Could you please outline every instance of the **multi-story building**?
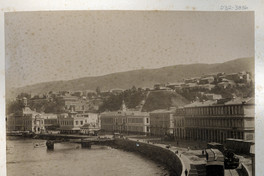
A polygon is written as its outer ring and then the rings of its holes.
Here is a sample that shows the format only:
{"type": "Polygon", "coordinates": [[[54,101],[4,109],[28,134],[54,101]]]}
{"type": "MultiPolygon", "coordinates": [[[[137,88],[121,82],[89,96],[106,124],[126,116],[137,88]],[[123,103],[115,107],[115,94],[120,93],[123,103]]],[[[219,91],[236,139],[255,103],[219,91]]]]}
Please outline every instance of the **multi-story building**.
{"type": "Polygon", "coordinates": [[[64,113],[59,115],[58,116],[58,121],[60,128],[59,128],[61,133],[79,133],[80,131],[80,127],[82,127],[85,123],[85,118],[83,117],[78,117],[74,116],[71,114],[64,113]]]}
{"type": "Polygon", "coordinates": [[[44,120],[44,124],[45,128],[47,131],[50,130],[56,130],[59,126],[57,114],[53,114],[49,113],[46,114],[46,113],[42,114],[41,115],[41,116],[44,120]]]}
{"type": "Polygon", "coordinates": [[[22,99],[24,106],[20,111],[19,111],[13,114],[7,116],[6,127],[8,132],[9,131],[27,131],[36,133],[40,133],[45,131],[44,120],[45,119],[41,117],[41,114],[31,110],[27,105],[27,100],[25,97],[22,99]]]}
{"type": "Polygon", "coordinates": [[[112,132],[128,133],[147,134],[150,132],[149,124],[150,124],[149,118],[149,114],[145,112],[133,111],[116,111],[114,112],[106,112],[102,113],[100,118],[101,122],[101,129],[105,131],[112,132]]]}
{"type": "Polygon", "coordinates": [[[174,129],[173,131],[175,140],[176,139],[185,139],[186,135],[185,128],[185,109],[182,107],[178,108],[177,108],[175,113],[174,116],[174,129]]]}
{"type": "Polygon", "coordinates": [[[85,124],[89,124],[97,126],[99,125],[99,117],[98,113],[79,113],[81,114],[76,114],[76,117],[83,117],[84,119],[85,124]]]}
{"type": "Polygon", "coordinates": [[[247,140],[254,140],[254,99],[248,98],[246,99],[239,98],[225,102],[217,101],[195,102],[189,105],[186,105],[184,109],[185,109],[185,134],[186,139],[196,140],[209,141],[219,142],[223,143],[227,138],[231,138],[247,140]]]}
{"type": "Polygon", "coordinates": [[[62,96],[58,97],[60,102],[65,108],[66,110],[70,110],[72,109],[77,112],[80,113],[84,113],[88,111],[89,111],[89,104],[86,99],[79,98],[75,96],[71,96],[67,95],[68,96],[62,96]]]}
{"type": "Polygon", "coordinates": [[[101,124],[101,129],[104,131],[110,132],[131,133],[144,134],[148,134],[150,131],[149,124],[150,126],[149,113],[144,112],[127,110],[123,102],[122,108],[122,111],[109,112],[105,112],[101,114],[100,118],[101,124]]]}
{"type": "Polygon", "coordinates": [[[160,136],[169,135],[173,135],[174,129],[174,119],[173,115],[175,112],[175,110],[167,110],[161,109],[163,110],[156,110],[151,112],[150,115],[150,131],[151,135],[160,136]]]}
{"type": "Polygon", "coordinates": [[[79,114],[73,110],[68,113],[65,113],[58,115],[58,125],[59,123],[61,133],[79,133],[81,132],[81,128],[85,125],[87,126],[88,125],[92,127],[96,127],[99,128],[99,119],[98,114],[94,113],[83,113],[79,114]]]}

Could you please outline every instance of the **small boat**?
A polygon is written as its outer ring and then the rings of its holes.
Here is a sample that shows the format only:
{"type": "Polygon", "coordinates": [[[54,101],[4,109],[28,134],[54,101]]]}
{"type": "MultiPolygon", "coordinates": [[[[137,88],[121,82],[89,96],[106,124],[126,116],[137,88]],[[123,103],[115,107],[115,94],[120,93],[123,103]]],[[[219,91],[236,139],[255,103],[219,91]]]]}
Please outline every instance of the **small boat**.
{"type": "Polygon", "coordinates": [[[44,143],[34,143],[34,148],[45,147],[44,143]]]}

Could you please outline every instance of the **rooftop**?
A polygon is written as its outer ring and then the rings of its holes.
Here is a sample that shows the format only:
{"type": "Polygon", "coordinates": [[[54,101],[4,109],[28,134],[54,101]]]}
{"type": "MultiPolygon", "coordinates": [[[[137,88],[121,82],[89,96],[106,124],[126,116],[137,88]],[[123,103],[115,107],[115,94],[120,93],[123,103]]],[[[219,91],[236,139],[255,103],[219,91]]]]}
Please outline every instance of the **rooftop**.
{"type": "Polygon", "coordinates": [[[175,109],[169,109],[171,110],[165,109],[159,109],[157,110],[152,111],[149,113],[174,113],[175,111],[175,109]]]}
{"type": "MultiPolygon", "coordinates": [[[[184,106],[185,108],[194,107],[202,107],[209,106],[226,105],[231,105],[248,104],[255,104],[255,99],[251,97],[249,98],[244,98],[238,97],[233,99],[229,101],[226,101],[228,102],[223,101],[223,103],[219,103],[220,101],[218,102],[218,104],[216,100],[210,100],[202,102],[196,101],[192,103],[185,106],[184,106]]],[[[220,100],[224,100],[224,99],[220,99],[220,100]]]]}

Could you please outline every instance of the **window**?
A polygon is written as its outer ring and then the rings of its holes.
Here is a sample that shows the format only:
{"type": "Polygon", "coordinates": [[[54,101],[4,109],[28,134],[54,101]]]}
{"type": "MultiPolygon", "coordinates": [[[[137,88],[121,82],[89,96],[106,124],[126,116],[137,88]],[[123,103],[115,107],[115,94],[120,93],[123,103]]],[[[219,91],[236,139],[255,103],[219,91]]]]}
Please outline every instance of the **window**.
{"type": "Polygon", "coordinates": [[[83,121],[80,121],[80,125],[83,125],[83,121]]]}
{"type": "Polygon", "coordinates": [[[76,125],[78,125],[78,121],[75,121],[76,125]]]}
{"type": "Polygon", "coordinates": [[[146,117],[147,123],[149,123],[149,119],[147,118],[146,117]]]}

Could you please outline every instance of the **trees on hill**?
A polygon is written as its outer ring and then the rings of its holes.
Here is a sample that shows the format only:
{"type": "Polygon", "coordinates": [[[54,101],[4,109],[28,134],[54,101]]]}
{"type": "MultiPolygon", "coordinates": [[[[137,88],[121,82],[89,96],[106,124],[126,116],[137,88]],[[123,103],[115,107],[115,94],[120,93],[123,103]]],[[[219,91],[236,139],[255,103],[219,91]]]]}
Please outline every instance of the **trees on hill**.
{"type": "Polygon", "coordinates": [[[134,108],[139,105],[141,101],[145,99],[146,95],[146,91],[142,89],[138,89],[134,86],[130,89],[126,90],[123,92],[119,94],[110,94],[110,95],[107,99],[103,100],[103,104],[99,107],[99,112],[108,111],[116,111],[121,109],[122,102],[124,99],[125,105],[126,103],[127,108],[134,108]]]}
{"type": "Polygon", "coordinates": [[[20,93],[14,101],[7,103],[7,114],[16,113],[20,111],[21,111],[24,106],[23,102],[20,100],[24,97],[26,97],[28,100],[27,106],[28,105],[30,109],[35,110],[38,112],[53,113],[61,113],[65,112],[64,106],[61,102],[57,97],[53,97],[51,101],[47,100],[46,98],[40,99],[30,99],[30,95],[26,93],[20,93]]]}

